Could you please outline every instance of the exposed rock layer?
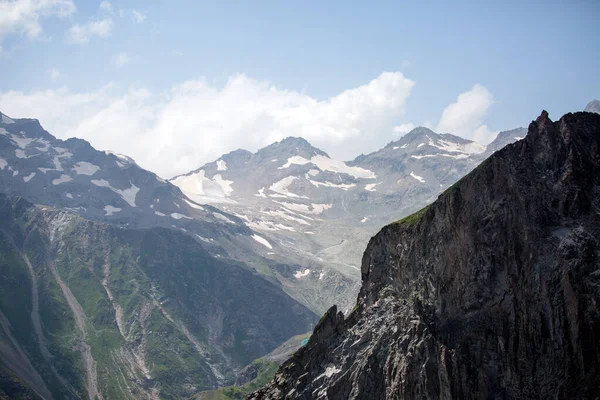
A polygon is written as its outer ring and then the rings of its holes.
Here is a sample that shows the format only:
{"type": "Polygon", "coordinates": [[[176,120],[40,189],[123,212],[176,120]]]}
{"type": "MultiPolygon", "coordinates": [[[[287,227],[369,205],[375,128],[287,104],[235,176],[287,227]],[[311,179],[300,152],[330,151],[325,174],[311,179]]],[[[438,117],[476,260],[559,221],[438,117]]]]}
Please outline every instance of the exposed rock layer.
{"type": "Polygon", "coordinates": [[[448,190],[427,209],[385,228],[371,240],[362,260],[362,285],[356,310],[346,319],[333,306],[319,322],[308,344],[284,364],[269,385],[251,395],[249,399],[404,399],[427,398],[501,399],[598,398],[600,388],[600,115],[585,113],[567,114],[554,124],[545,112],[529,126],[528,137],[504,148],[448,190]]]}

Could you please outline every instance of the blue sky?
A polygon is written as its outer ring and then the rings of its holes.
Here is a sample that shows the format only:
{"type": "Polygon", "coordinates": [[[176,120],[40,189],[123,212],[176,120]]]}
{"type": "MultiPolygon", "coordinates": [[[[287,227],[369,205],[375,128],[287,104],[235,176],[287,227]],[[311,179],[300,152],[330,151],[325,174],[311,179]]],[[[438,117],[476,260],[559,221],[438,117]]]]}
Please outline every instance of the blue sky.
{"type": "Polygon", "coordinates": [[[147,167],[166,175],[184,172],[240,146],[254,149],[284,136],[301,134],[331,154],[346,159],[383,145],[413,126],[426,125],[484,142],[489,141],[497,131],[526,125],[545,108],[555,120],[568,111],[581,110],[589,100],[600,97],[600,1],[495,2],[472,1],[436,2],[385,2],[354,4],[347,2],[300,2],[104,1],[52,0],[0,0],[0,110],[14,117],[36,117],[57,137],[81,136],[96,146],[129,153],[147,167]],[[140,140],[153,142],[153,148],[135,146],[140,140]],[[175,160],[155,162],[158,153],[175,160]],[[398,74],[381,78],[383,71],[398,74]]]}

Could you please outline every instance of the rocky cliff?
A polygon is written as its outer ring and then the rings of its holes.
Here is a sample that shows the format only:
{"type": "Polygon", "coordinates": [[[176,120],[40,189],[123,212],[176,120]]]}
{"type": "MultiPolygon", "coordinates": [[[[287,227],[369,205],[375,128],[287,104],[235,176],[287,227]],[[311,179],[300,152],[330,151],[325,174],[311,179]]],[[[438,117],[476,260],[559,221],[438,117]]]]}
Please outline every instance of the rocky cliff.
{"type": "Polygon", "coordinates": [[[600,115],[589,113],[568,114],[553,123],[545,112],[529,126],[527,137],[495,153],[472,172],[443,193],[432,205],[381,230],[369,243],[362,260],[362,286],[355,311],[346,318],[333,306],[318,323],[308,344],[284,363],[269,385],[251,395],[250,399],[452,399],[526,399],[598,398],[600,388],[600,115]]]}

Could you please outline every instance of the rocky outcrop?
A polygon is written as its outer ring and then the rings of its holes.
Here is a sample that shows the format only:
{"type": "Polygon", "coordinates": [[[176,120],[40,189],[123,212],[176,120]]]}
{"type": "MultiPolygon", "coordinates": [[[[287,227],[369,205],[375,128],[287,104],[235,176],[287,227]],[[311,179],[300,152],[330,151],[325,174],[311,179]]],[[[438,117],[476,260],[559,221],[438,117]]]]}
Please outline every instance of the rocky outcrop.
{"type": "Polygon", "coordinates": [[[334,307],[319,322],[309,343],[284,363],[269,385],[251,395],[250,399],[462,399],[598,399],[600,388],[600,115],[589,113],[568,114],[553,123],[545,112],[529,126],[527,137],[498,151],[424,210],[386,227],[370,241],[362,259],[362,286],[355,311],[344,320],[334,307]]]}

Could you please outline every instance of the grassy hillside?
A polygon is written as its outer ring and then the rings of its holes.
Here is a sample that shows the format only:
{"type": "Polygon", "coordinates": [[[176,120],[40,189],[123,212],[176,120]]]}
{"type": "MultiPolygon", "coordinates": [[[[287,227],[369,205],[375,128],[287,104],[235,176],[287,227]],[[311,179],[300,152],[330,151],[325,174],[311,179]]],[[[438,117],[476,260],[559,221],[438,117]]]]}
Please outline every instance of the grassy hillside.
{"type": "Polygon", "coordinates": [[[45,396],[64,399],[96,397],[105,399],[154,398],[178,399],[234,382],[234,371],[274,349],[292,335],[307,331],[316,320],[316,316],[283,292],[280,287],[266,280],[242,264],[212,257],[192,238],[176,230],[160,228],[141,230],[124,229],[92,222],[62,212],[33,206],[29,203],[0,195],[0,367],[12,372],[26,386],[45,396]]]}
{"type": "Polygon", "coordinates": [[[257,377],[241,386],[230,386],[214,390],[202,392],[192,398],[196,400],[243,400],[245,396],[262,387],[268,383],[272,379],[278,368],[278,364],[272,361],[260,359],[253,362],[251,366],[256,367],[258,370],[257,377]]]}

